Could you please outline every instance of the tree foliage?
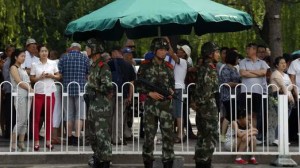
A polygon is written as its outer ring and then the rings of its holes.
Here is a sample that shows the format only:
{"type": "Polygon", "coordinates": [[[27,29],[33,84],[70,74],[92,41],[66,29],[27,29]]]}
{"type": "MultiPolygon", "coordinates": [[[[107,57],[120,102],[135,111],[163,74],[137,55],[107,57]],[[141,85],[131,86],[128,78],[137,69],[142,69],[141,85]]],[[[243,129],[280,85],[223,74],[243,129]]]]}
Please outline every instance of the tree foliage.
{"type": "MultiPolygon", "coordinates": [[[[65,38],[63,34],[67,24],[71,21],[91,12],[111,2],[113,0],[28,0],[24,1],[16,0],[0,0],[0,17],[1,21],[0,28],[0,45],[2,49],[7,44],[14,44],[19,47],[23,47],[27,38],[30,37],[34,38],[40,43],[47,43],[53,49],[59,50],[61,52],[65,51],[66,46],[72,41],[65,38]]],[[[206,41],[216,41],[220,46],[237,47],[243,54],[246,43],[251,42],[256,42],[262,44],[268,44],[265,37],[266,33],[264,30],[266,24],[264,24],[266,14],[265,1],[272,1],[270,0],[257,0],[253,1],[245,0],[216,0],[216,1],[229,6],[249,12],[253,16],[255,23],[252,29],[240,32],[228,33],[215,33],[204,35],[200,37],[193,34],[181,37],[189,40],[193,47],[193,58],[197,57],[201,46],[206,41]]],[[[283,52],[290,52],[299,49],[300,39],[300,26],[298,21],[300,16],[300,4],[298,0],[285,0],[282,6],[281,12],[283,52]]],[[[136,40],[138,52],[140,56],[149,49],[151,38],[136,40]]],[[[116,43],[123,45],[124,39],[116,43]]]]}

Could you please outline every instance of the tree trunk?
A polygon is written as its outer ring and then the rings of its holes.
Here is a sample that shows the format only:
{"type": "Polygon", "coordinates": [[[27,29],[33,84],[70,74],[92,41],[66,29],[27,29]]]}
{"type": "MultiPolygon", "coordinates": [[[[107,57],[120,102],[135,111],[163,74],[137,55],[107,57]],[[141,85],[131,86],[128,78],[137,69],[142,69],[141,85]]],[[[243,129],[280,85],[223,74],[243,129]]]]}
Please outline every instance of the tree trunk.
{"type": "Polygon", "coordinates": [[[275,57],[282,56],[283,54],[282,42],[281,25],[281,12],[282,2],[277,0],[265,0],[266,16],[268,20],[268,24],[269,32],[268,37],[269,35],[268,42],[271,52],[272,58],[273,60],[275,57]]]}

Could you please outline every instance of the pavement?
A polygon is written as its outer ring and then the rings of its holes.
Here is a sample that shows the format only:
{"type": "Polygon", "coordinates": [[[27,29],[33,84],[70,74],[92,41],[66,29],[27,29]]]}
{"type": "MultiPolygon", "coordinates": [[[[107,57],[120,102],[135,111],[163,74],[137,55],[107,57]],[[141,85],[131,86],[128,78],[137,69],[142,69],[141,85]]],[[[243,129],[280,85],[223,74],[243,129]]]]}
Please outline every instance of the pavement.
{"type": "MultiPolygon", "coordinates": [[[[67,168],[88,168],[87,161],[93,152],[89,146],[72,146],[66,147],[66,145],[56,145],[53,151],[46,150],[43,146],[44,140],[40,140],[41,148],[39,152],[33,152],[32,145],[33,147],[33,142],[29,140],[28,151],[26,152],[9,152],[9,140],[0,137],[0,168],[67,168]]],[[[213,161],[214,168],[251,168],[255,167],[260,168],[266,168],[273,167],[268,164],[276,159],[276,152],[278,151],[278,147],[274,146],[258,146],[257,149],[258,154],[256,158],[260,164],[258,165],[240,165],[232,164],[236,155],[224,150],[223,146],[220,142],[217,146],[213,161]],[[269,155],[268,152],[274,153],[269,155]]],[[[143,167],[141,153],[142,149],[143,139],[138,140],[138,125],[139,121],[136,117],[133,127],[133,132],[135,137],[134,142],[128,142],[128,145],[124,146],[113,146],[113,159],[111,167],[114,168],[139,168],[143,167]]],[[[180,144],[175,144],[174,148],[176,156],[182,157],[182,162],[184,163],[184,167],[195,167],[193,157],[196,140],[190,140],[180,144]]],[[[158,140],[155,145],[155,154],[159,156],[161,152],[162,145],[159,141],[159,132],[158,135],[158,140]]],[[[289,149],[294,152],[300,152],[300,149],[297,144],[292,144],[289,149]]],[[[191,122],[195,130],[195,113],[191,113],[191,122]]],[[[300,154],[297,154],[291,157],[298,163],[300,163],[300,154]]],[[[1,129],[0,134],[1,136],[1,129]]]]}
{"type": "MultiPolygon", "coordinates": [[[[36,165],[0,165],[1,168],[88,168],[90,167],[85,164],[40,164],[36,165]]],[[[213,168],[274,168],[274,166],[266,165],[268,164],[254,165],[245,165],[227,164],[213,164],[213,168]]],[[[142,168],[145,167],[141,164],[137,165],[138,164],[130,164],[126,165],[111,165],[111,168],[142,168]]],[[[190,168],[195,166],[193,165],[186,165],[188,166],[184,166],[184,168],[190,168]]],[[[276,168],[281,168],[279,167],[278,167],[276,168]]]]}

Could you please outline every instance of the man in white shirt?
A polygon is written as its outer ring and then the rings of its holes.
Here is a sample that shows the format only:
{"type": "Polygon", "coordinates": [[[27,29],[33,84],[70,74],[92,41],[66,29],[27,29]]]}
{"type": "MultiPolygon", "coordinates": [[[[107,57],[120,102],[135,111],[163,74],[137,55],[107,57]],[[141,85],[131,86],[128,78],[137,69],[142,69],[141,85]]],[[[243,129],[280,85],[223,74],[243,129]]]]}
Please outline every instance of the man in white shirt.
{"type": "MultiPolygon", "coordinates": [[[[186,45],[182,45],[184,46],[179,46],[177,52],[177,58],[176,56],[172,56],[175,62],[174,69],[175,89],[175,93],[179,99],[182,99],[182,93],[184,92],[185,88],[185,79],[187,71],[188,66],[187,59],[190,55],[191,51],[190,47],[186,45]]],[[[175,143],[181,143],[183,137],[184,137],[183,127],[183,122],[182,117],[183,119],[182,112],[183,108],[182,103],[181,101],[174,99],[173,102],[173,116],[176,120],[177,128],[177,136],[175,139],[175,143]]]]}
{"type": "MultiPolygon", "coordinates": [[[[247,46],[247,56],[245,59],[241,60],[239,64],[240,68],[240,74],[242,81],[242,82],[245,86],[241,87],[241,106],[242,108],[246,108],[246,95],[252,95],[252,106],[253,113],[257,115],[255,120],[253,120],[253,126],[257,128],[259,132],[257,136],[258,142],[257,140],[257,144],[261,144],[263,139],[263,123],[263,119],[267,118],[262,116],[265,115],[265,109],[262,108],[262,94],[266,94],[267,88],[266,74],[268,69],[270,68],[264,60],[260,60],[257,56],[257,44],[253,43],[249,43],[247,46]]],[[[249,101],[248,106],[251,105],[251,102],[248,100],[249,101]]]]}
{"type": "Polygon", "coordinates": [[[297,96],[300,90],[300,58],[298,58],[291,62],[291,63],[289,67],[288,71],[287,71],[290,76],[290,78],[292,82],[292,84],[296,85],[298,87],[296,88],[295,86],[294,91],[297,96]]]}
{"type": "Polygon", "coordinates": [[[27,38],[26,45],[26,49],[25,54],[26,54],[25,58],[25,62],[21,65],[21,67],[26,69],[27,73],[30,74],[31,67],[32,63],[37,63],[39,62],[39,58],[35,55],[38,53],[37,48],[37,44],[35,40],[36,39],[29,38],[28,40],[27,38]]]}

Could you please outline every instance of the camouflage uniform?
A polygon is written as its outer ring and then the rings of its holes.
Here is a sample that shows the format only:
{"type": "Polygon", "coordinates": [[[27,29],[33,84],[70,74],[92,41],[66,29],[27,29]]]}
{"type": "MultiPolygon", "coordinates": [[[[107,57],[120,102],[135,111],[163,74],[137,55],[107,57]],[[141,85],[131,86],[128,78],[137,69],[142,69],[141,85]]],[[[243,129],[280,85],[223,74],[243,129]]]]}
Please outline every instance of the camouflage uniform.
{"type": "MultiPolygon", "coordinates": [[[[163,143],[162,150],[162,161],[169,161],[174,159],[174,152],[173,148],[174,144],[173,139],[173,128],[172,107],[170,99],[166,99],[157,101],[148,96],[145,102],[144,125],[145,137],[145,141],[143,147],[143,156],[144,162],[150,161],[154,160],[153,154],[154,146],[154,141],[155,135],[157,131],[158,125],[158,120],[160,123],[160,127],[162,134],[162,139],[163,143]]],[[[160,65],[154,59],[143,62],[139,69],[138,74],[138,79],[141,78],[146,80],[153,84],[162,88],[170,89],[174,90],[175,83],[174,78],[173,69],[172,65],[164,61],[160,65]]],[[[149,90],[142,84],[137,86],[137,91],[140,93],[147,94],[153,90],[149,90]]]]}
{"type": "Polygon", "coordinates": [[[109,124],[111,112],[110,100],[107,96],[112,89],[112,81],[111,72],[108,65],[102,61],[102,57],[94,62],[91,66],[89,78],[87,88],[87,93],[89,94],[90,104],[88,115],[89,128],[90,134],[90,140],[92,149],[94,152],[94,157],[100,162],[105,162],[110,161],[112,157],[112,153],[111,138],[109,131],[109,124]]]}
{"type": "Polygon", "coordinates": [[[197,142],[195,148],[195,161],[198,162],[206,162],[206,161],[210,162],[211,160],[218,137],[218,114],[215,99],[215,94],[218,90],[218,86],[217,73],[215,67],[212,63],[205,62],[204,65],[198,68],[196,88],[195,92],[192,96],[193,102],[195,102],[196,108],[196,123],[198,131],[198,137],[197,142]]]}

